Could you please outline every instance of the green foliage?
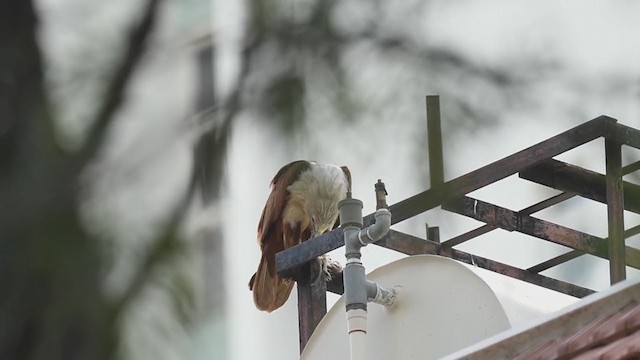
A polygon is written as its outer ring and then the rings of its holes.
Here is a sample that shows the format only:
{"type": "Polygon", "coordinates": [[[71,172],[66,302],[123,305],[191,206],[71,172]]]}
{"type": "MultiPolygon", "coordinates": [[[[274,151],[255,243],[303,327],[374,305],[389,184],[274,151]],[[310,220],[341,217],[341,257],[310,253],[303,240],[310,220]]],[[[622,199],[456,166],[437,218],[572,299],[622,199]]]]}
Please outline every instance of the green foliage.
{"type": "MultiPolygon", "coordinates": [[[[96,112],[94,126],[84,147],[75,153],[67,152],[57,145],[52,116],[48,105],[49,97],[43,85],[44,68],[36,38],[37,15],[31,1],[14,0],[2,5],[0,23],[8,25],[0,27],[0,48],[5,49],[12,60],[0,63],[0,74],[10,74],[11,81],[0,81],[0,111],[4,128],[0,135],[0,150],[2,148],[0,192],[0,278],[5,296],[0,297],[0,357],[10,359],[104,359],[113,358],[118,341],[117,308],[103,292],[102,285],[105,257],[100,241],[87,233],[82,227],[78,207],[78,189],[82,172],[93,160],[96,152],[102,145],[106,129],[118,107],[132,70],[140,59],[146,38],[152,29],[158,2],[153,0],[149,1],[112,82],[107,85],[101,109],[96,112]]],[[[142,271],[152,272],[163,251],[164,247],[152,252],[142,271]]],[[[136,284],[132,284],[126,294],[135,294],[136,284]]],[[[127,299],[118,299],[115,304],[125,304],[127,299]]]]}
{"type": "Polygon", "coordinates": [[[298,130],[298,129],[304,121],[305,113],[305,108],[304,104],[305,96],[305,85],[304,81],[300,76],[290,73],[285,73],[272,80],[267,89],[263,98],[262,111],[265,115],[277,119],[282,130],[286,133],[291,133],[298,130]]]}

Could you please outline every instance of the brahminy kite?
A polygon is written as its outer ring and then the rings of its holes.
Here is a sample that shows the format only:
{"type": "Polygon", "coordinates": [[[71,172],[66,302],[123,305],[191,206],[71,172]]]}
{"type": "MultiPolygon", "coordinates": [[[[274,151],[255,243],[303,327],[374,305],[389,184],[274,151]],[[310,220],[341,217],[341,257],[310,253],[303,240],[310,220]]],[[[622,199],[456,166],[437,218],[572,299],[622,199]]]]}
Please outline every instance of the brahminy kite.
{"type": "MultiPolygon", "coordinates": [[[[259,310],[270,312],[279,308],[286,302],[293,288],[293,281],[279,275],[275,270],[275,254],[285,249],[296,245],[312,237],[318,236],[335,227],[339,215],[338,202],[345,198],[347,193],[351,188],[351,176],[348,167],[317,163],[312,161],[299,160],[286,165],[279,170],[271,182],[271,192],[265,205],[258,225],[257,236],[258,244],[262,252],[257,271],[250,280],[249,286],[253,293],[254,303],[259,310]]],[[[322,267],[322,273],[328,278],[332,272],[340,271],[340,265],[323,255],[319,260],[322,267]]]]}

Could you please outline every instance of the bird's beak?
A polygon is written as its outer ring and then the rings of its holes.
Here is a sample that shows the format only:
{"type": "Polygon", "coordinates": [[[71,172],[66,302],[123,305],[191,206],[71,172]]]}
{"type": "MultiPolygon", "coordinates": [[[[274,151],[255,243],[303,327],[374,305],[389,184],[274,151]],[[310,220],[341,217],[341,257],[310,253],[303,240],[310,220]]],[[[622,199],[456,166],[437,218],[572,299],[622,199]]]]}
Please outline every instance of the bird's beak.
{"type": "Polygon", "coordinates": [[[321,235],[326,232],[326,229],[318,229],[314,226],[313,225],[311,232],[311,238],[314,238],[321,235]]]}

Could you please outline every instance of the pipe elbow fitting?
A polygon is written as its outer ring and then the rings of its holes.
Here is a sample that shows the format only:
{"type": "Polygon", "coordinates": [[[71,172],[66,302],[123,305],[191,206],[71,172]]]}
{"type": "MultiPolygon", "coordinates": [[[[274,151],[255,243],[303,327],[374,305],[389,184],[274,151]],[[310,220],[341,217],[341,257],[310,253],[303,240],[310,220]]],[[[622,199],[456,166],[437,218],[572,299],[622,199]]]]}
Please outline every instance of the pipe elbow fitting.
{"type": "Polygon", "coordinates": [[[374,215],[375,221],[370,232],[371,237],[376,241],[382,238],[389,231],[391,224],[391,214],[389,210],[385,208],[380,208],[382,209],[378,209],[374,215]]]}
{"type": "Polygon", "coordinates": [[[391,225],[391,214],[388,209],[382,208],[383,209],[378,209],[374,215],[375,223],[365,229],[361,230],[358,235],[358,239],[363,246],[377,241],[381,239],[389,230],[391,225]]]}

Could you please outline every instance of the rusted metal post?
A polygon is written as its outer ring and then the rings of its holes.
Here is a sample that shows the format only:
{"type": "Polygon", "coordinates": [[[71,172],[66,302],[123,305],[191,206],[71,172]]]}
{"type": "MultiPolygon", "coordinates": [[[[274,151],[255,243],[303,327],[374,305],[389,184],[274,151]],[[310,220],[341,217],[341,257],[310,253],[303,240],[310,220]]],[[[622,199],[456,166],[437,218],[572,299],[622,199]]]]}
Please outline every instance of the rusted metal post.
{"type": "Polygon", "coordinates": [[[625,249],[624,224],[624,199],[622,173],[621,150],[621,143],[614,137],[615,132],[611,131],[605,139],[606,173],[606,192],[608,216],[608,248],[610,267],[610,279],[611,285],[626,279],[625,249]]]}
{"type": "Polygon", "coordinates": [[[323,275],[317,276],[318,271],[321,271],[316,260],[303,265],[299,279],[297,281],[298,305],[299,329],[299,340],[300,352],[301,354],[318,324],[327,312],[326,297],[326,290],[327,292],[326,282],[323,275]]]}
{"type": "Polygon", "coordinates": [[[376,210],[383,208],[388,208],[388,205],[386,201],[386,197],[388,194],[386,190],[385,184],[380,180],[382,179],[378,179],[377,183],[374,186],[376,197],[376,210]]]}
{"type": "Polygon", "coordinates": [[[436,227],[429,227],[427,223],[427,240],[432,241],[438,243],[440,243],[440,236],[439,227],[435,226],[436,227]]]}
{"type": "Polygon", "coordinates": [[[436,188],[440,186],[444,183],[443,144],[442,141],[439,96],[427,96],[426,100],[427,122],[429,162],[430,176],[430,188],[436,188]]]}

